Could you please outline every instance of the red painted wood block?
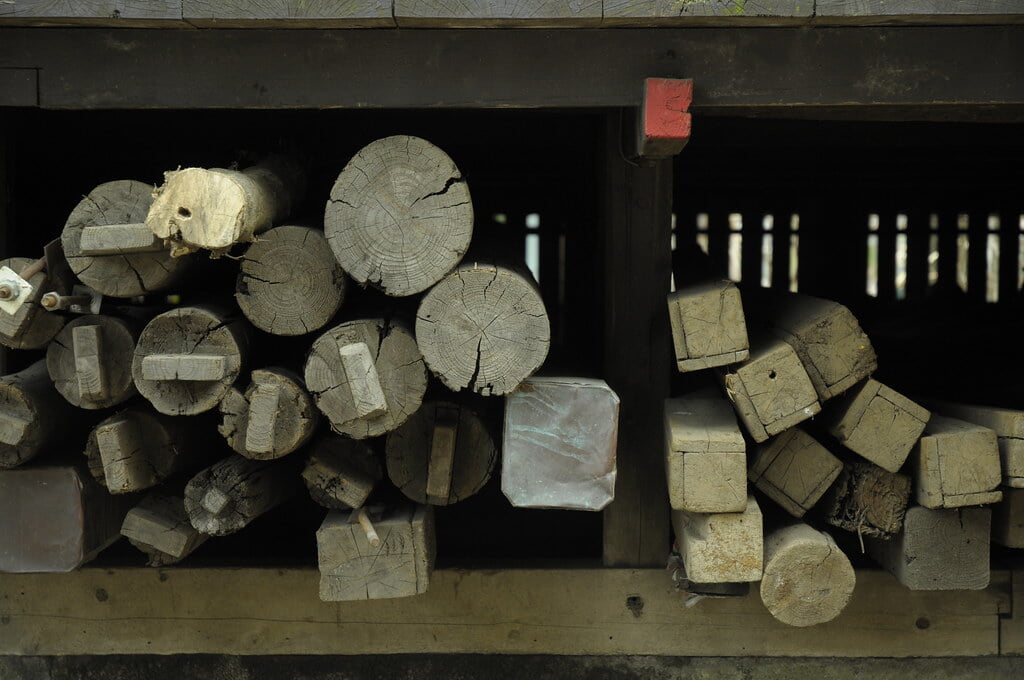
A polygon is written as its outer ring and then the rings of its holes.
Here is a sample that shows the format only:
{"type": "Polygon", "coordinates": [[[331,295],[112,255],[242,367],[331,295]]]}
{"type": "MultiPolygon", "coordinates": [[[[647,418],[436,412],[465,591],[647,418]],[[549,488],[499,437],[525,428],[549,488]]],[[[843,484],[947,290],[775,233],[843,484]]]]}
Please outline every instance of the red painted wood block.
{"type": "Polygon", "coordinates": [[[640,156],[650,158],[662,158],[676,155],[684,148],[690,137],[691,131],[691,115],[687,112],[693,98],[693,81],[688,79],[647,78],[644,82],[644,94],[638,128],[638,152],[640,156]]]}

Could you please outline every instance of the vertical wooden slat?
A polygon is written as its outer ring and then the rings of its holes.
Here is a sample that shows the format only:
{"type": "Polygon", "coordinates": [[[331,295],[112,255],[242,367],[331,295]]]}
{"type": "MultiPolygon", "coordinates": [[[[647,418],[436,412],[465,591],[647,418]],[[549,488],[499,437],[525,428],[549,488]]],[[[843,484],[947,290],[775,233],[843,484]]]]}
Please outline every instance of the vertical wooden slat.
{"type": "Polygon", "coordinates": [[[763,219],[760,212],[752,210],[744,210],[742,214],[742,261],[741,266],[742,280],[748,287],[760,287],[762,263],[762,251],[763,219]]]}
{"type": "Polygon", "coordinates": [[[663,463],[662,402],[668,395],[671,364],[668,316],[664,305],[671,274],[670,240],[672,160],[665,160],[641,167],[623,161],[618,149],[620,131],[617,117],[610,115],[606,129],[603,231],[605,250],[605,325],[604,364],[606,380],[621,398],[616,498],[604,511],[604,563],[608,566],[664,566],[669,548],[669,512],[663,463]]]}
{"type": "Polygon", "coordinates": [[[896,210],[887,205],[879,214],[878,245],[878,300],[889,302],[895,300],[895,277],[896,235],[897,231],[896,222],[896,210]]]}
{"type": "Polygon", "coordinates": [[[939,241],[938,286],[945,290],[953,290],[957,285],[957,213],[954,209],[944,208],[938,212],[939,225],[938,229],[939,241]]]}
{"type": "Polygon", "coordinates": [[[791,217],[794,211],[790,210],[781,211],[777,210],[774,213],[774,220],[772,233],[773,245],[771,285],[773,289],[784,291],[788,290],[789,284],[790,252],[790,241],[792,233],[791,226],[791,217]]]}
{"type": "Polygon", "coordinates": [[[969,226],[968,230],[969,238],[968,263],[967,277],[968,283],[968,294],[971,299],[977,302],[984,302],[986,298],[987,276],[987,242],[988,230],[987,226],[988,212],[975,209],[969,213],[969,226]]]}
{"type": "Polygon", "coordinates": [[[928,287],[928,266],[930,231],[928,210],[922,207],[917,207],[908,212],[907,241],[906,281],[906,300],[911,301],[920,301],[927,295],[928,287]]]}
{"type": "Polygon", "coordinates": [[[1020,212],[1003,210],[1000,214],[1000,229],[999,233],[1000,247],[999,276],[999,302],[1006,302],[1015,300],[1018,294],[1019,270],[1019,245],[1021,232],[1019,226],[1020,212]]]}

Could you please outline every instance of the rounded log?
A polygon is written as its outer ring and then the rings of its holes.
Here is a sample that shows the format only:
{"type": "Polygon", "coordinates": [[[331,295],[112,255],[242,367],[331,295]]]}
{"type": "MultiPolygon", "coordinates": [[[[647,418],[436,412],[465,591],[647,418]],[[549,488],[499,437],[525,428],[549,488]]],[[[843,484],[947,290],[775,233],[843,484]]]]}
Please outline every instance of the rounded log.
{"type": "MultiPolygon", "coordinates": [[[[0,344],[13,349],[39,349],[45,347],[63,327],[66,321],[66,317],[46,311],[40,304],[41,297],[52,289],[55,282],[47,271],[37,271],[26,279],[33,287],[33,291],[13,315],[0,310],[0,344]]],[[[7,267],[19,275],[37,263],[33,258],[13,257],[0,260],[0,267],[7,267]]]]}
{"type": "Polygon", "coordinates": [[[262,460],[279,458],[298,449],[311,438],[319,422],[320,415],[298,376],[283,368],[273,367],[252,371],[252,383],[243,391],[232,386],[218,407],[223,417],[218,430],[234,451],[248,458],[262,460]]]}
{"type": "Polygon", "coordinates": [[[64,327],[47,349],[46,361],[49,374],[58,392],[72,405],[86,409],[103,409],[122,403],[137,393],[130,369],[138,332],[134,326],[124,320],[110,316],[88,315],[75,318],[64,327]]]}
{"type": "Polygon", "coordinates": [[[0,468],[12,468],[26,462],[51,446],[69,441],[69,427],[77,421],[74,410],[56,390],[48,374],[45,360],[40,360],[19,372],[0,377],[0,468]]]}
{"type": "Polygon", "coordinates": [[[185,490],[185,507],[192,525],[200,532],[211,535],[226,535],[240,530],[261,515],[289,499],[297,489],[296,477],[292,466],[286,461],[256,461],[234,454],[197,473],[187,484],[185,490]]]}
{"type": "Polygon", "coordinates": [[[331,435],[322,439],[314,445],[305,465],[302,476],[311,497],[318,504],[329,509],[345,509],[362,507],[384,474],[378,457],[366,442],[345,437],[331,435]]]}

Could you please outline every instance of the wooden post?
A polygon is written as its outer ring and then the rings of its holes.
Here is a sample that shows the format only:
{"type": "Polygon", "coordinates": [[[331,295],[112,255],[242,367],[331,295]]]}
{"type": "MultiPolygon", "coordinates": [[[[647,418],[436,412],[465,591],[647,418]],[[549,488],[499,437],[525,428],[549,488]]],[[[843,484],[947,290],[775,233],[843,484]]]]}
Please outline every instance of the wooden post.
{"type": "Polygon", "coordinates": [[[344,168],[333,186],[324,216],[325,233],[338,262],[353,279],[363,285],[370,284],[393,296],[404,296],[422,292],[436,283],[459,264],[469,245],[473,229],[473,207],[466,181],[452,160],[439,148],[420,138],[401,135],[376,140],[359,151],[344,168]]]}
{"type": "Polygon", "coordinates": [[[506,397],[502,449],[502,492],[514,507],[555,508],[596,511],[605,508],[616,498],[617,452],[619,421],[619,398],[604,381],[584,378],[535,377],[525,381],[519,389],[506,397]]]}
{"type": "Polygon", "coordinates": [[[463,265],[445,277],[424,296],[417,313],[416,338],[428,367],[446,386],[455,391],[465,388],[485,396],[508,394],[537,370],[545,360],[550,346],[550,325],[545,307],[535,283],[526,275],[495,265],[474,263],[463,265]]]}
{"type": "Polygon", "coordinates": [[[760,508],[752,495],[745,499],[744,510],[740,512],[698,513],[676,510],[672,514],[672,522],[680,555],[685,566],[687,578],[698,583],[733,583],[759,581],[762,577],[764,551],[763,538],[763,523],[760,508]]]}
{"type": "Polygon", "coordinates": [[[327,331],[314,342],[305,366],[306,385],[319,409],[329,420],[333,431],[359,439],[377,436],[395,429],[420,407],[427,383],[426,369],[415,340],[403,326],[381,319],[364,319],[344,323],[327,331]]]}
{"type": "Polygon", "coordinates": [[[848,558],[839,548],[831,536],[801,523],[777,530],[765,538],[764,573],[760,588],[762,602],[775,618],[788,625],[802,627],[815,625],[832,620],[845,608],[854,590],[856,576],[848,558]]]}
{"type": "Polygon", "coordinates": [[[928,508],[951,508],[999,502],[1002,493],[996,490],[1001,480],[999,452],[996,435],[994,430],[937,414],[932,416],[911,457],[913,463],[917,503],[928,508]]]}
{"type": "Polygon", "coordinates": [[[326,601],[343,601],[406,597],[426,592],[436,553],[433,510],[429,505],[385,509],[375,508],[370,510],[370,520],[381,541],[378,546],[373,546],[364,531],[351,525],[358,523],[359,510],[330,512],[317,532],[318,558],[320,574],[320,599],[326,601]]]}
{"type": "Polygon", "coordinates": [[[124,320],[109,316],[89,315],[76,318],[66,325],[47,349],[46,365],[56,388],[69,403],[80,408],[91,409],[103,409],[122,403],[137,393],[132,377],[131,364],[138,335],[137,328],[124,320]]]}
{"type": "Polygon", "coordinates": [[[920,437],[930,417],[930,412],[909,399],[877,381],[870,378],[826,406],[820,419],[828,431],[843,445],[889,472],[895,473],[901,468],[914,445],[920,437]]]}
{"type": "Polygon", "coordinates": [[[141,332],[132,361],[132,374],[140,394],[152,403],[158,411],[167,415],[194,415],[214,408],[222,399],[240,372],[247,353],[247,344],[243,322],[232,318],[217,308],[196,306],[177,308],[154,317],[141,332]]]}
{"type": "Polygon", "coordinates": [[[665,401],[666,469],[670,503],[673,509],[704,513],[723,513],[742,512],[747,505],[746,444],[730,404],[716,391],[700,392],[665,401]]]}
{"type": "Polygon", "coordinates": [[[359,508],[365,505],[374,488],[384,475],[378,457],[366,442],[331,435],[322,439],[314,445],[302,474],[303,479],[313,500],[322,506],[331,509],[359,508]]]}
{"type": "Polygon", "coordinates": [[[311,438],[319,422],[319,415],[299,376],[284,368],[272,367],[253,371],[251,384],[244,391],[231,387],[218,407],[224,419],[218,429],[234,451],[249,458],[263,460],[279,458],[300,448],[311,438]]]}
{"type": "Polygon", "coordinates": [[[239,531],[259,516],[288,500],[296,491],[297,481],[293,468],[287,461],[256,461],[234,454],[201,471],[189,481],[185,488],[185,506],[192,526],[203,533],[220,536],[239,531]]]}
{"type": "Polygon", "coordinates": [[[346,277],[332,252],[322,231],[300,226],[280,226],[264,233],[245,251],[237,281],[235,297],[243,313],[258,328],[272,334],[288,336],[303,335],[320,329],[332,319],[342,304],[346,287],[346,277]]]}
{"type": "Polygon", "coordinates": [[[890,540],[867,539],[868,553],[910,590],[981,590],[989,585],[989,551],[991,512],[988,508],[931,509],[915,506],[907,510],[902,531],[890,540]]]}
{"type": "Polygon", "coordinates": [[[73,436],[78,428],[76,415],[73,409],[55,389],[49,377],[44,360],[40,360],[20,372],[0,377],[0,468],[16,467],[56,445],[74,441],[73,436]]]}
{"type": "Polygon", "coordinates": [[[410,499],[420,504],[449,505],[476,494],[490,478],[497,456],[495,444],[481,419],[470,409],[451,402],[427,402],[400,427],[388,435],[385,448],[388,475],[394,484],[410,499]]]}
{"type": "Polygon", "coordinates": [[[996,432],[1000,455],[1003,479],[1002,484],[1015,488],[1024,488],[1024,411],[1000,407],[971,405],[944,401],[929,401],[931,405],[945,415],[956,418],[991,429],[996,432]]]}
{"type": "Polygon", "coordinates": [[[758,447],[748,474],[751,483],[795,517],[802,517],[809,508],[813,507],[836,479],[842,470],[842,463],[823,446],[801,429],[795,427],[776,437],[767,444],[758,447]]]}
{"type": "Polygon", "coordinates": [[[209,536],[200,532],[191,526],[182,496],[155,490],[128,512],[121,527],[121,533],[137,548],[148,556],[148,565],[154,567],[168,566],[181,561],[207,540],[209,536]]]}
{"type": "Polygon", "coordinates": [[[103,183],[93,189],[70,213],[61,235],[61,242],[69,265],[76,276],[86,285],[104,295],[115,297],[133,297],[164,290],[178,282],[190,266],[188,259],[173,259],[145,222],[153,201],[153,186],[129,179],[103,183]]]}
{"type": "Polygon", "coordinates": [[[889,538],[901,530],[911,491],[911,481],[909,477],[887,471],[879,466],[864,462],[845,464],[842,472],[823,503],[827,523],[855,533],[861,536],[872,536],[880,538],[889,538]]]}
{"type": "Polygon", "coordinates": [[[235,244],[255,241],[257,235],[288,216],[303,191],[305,179],[301,166],[292,159],[281,156],[273,156],[242,171],[219,169],[188,168],[165,173],[165,184],[154,191],[155,199],[144,222],[155,235],[170,245],[172,257],[202,249],[210,250],[213,257],[221,255],[235,244]]]}
{"type": "MultiPolygon", "coordinates": [[[[54,338],[64,325],[66,320],[64,316],[47,312],[40,305],[40,298],[56,284],[50,273],[37,269],[31,276],[23,277],[33,288],[29,296],[13,315],[0,310],[0,344],[13,349],[39,349],[44,347],[54,338]]],[[[38,261],[31,258],[16,257],[0,260],[0,267],[7,267],[17,273],[30,273],[25,271],[38,261]]]]}
{"type": "Polygon", "coordinates": [[[730,281],[712,281],[685,287],[668,296],[669,313],[678,371],[684,372],[737,363],[749,357],[749,345],[745,320],[739,289],[730,281]]]}
{"type": "Polygon", "coordinates": [[[755,441],[762,442],[817,414],[821,408],[813,385],[802,363],[793,348],[781,339],[756,338],[752,345],[750,357],[741,364],[729,368],[719,374],[727,393],[747,431],[755,441]]]}
{"type": "Polygon", "coordinates": [[[1024,548],[1024,489],[1003,487],[1003,499],[992,507],[992,541],[1001,545],[1011,548],[1024,548]]]}

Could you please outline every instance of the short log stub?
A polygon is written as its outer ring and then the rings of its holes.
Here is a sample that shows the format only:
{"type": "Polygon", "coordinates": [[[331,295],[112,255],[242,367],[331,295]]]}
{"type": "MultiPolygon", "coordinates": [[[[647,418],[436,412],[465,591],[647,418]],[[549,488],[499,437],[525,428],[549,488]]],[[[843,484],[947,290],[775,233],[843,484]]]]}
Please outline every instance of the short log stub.
{"type": "Polygon", "coordinates": [[[388,435],[385,448],[388,476],[405,496],[420,504],[449,505],[476,494],[490,478],[497,458],[495,443],[480,418],[470,409],[451,402],[427,402],[402,425],[388,435]]]}
{"type": "Polygon", "coordinates": [[[303,335],[320,329],[332,319],[340,307],[345,295],[346,277],[320,230],[299,226],[280,226],[264,233],[245,251],[237,281],[235,297],[243,313],[257,328],[276,335],[289,336],[303,335]]]}
{"type": "Polygon", "coordinates": [[[1024,488],[1024,410],[992,406],[974,405],[941,401],[930,401],[929,404],[944,415],[959,419],[994,430],[997,436],[1000,453],[1004,486],[1016,488],[1024,488]]]}
{"type": "Polygon", "coordinates": [[[788,625],[800,627],[812,626],[832,620],[840,614],[848,603],[855,587],[856,575],[848,558],[827,533],[818,531],[805,524],[797,524],[777,530],[765,538],[764,573],[760,588],[762,602],[776,619],[788,625]]]}
{"type": "Polygon", "coordinates": [[[121,180],[102,184],[93,189],[71,212],[60,237],[68,263],[75,274],[83,283],[104,295],[115,297],[135,297],[165,289],[179,281],[190,265],[187,260],[172,258],[161,242],[145,224],[153,199],[153,186],[137,181],[121,180]]]}
{"type": "Polygon", "coordinates": [[[814,506],[842,471],[842,463],[823,446],[800,428],[792,428],[757,449],[748,474],[751,483],[795,517],[802,517],[808,509],[814,506]]]}
{"type": "Polygon", "coordinates": [[[713,281],[679,289],[668,296],[668,307],[678,369],[681,373],[741,362],[749,357],[749,342],[739,289],[731,281],[713,281]]]}
{"type": "Polygon", "coordinates": [[[243,391],[232,387],[218,406],[223,418],[218,430],[234,451],[249,458],[263,460],[279,458],[298,449],[310,440],[319,422],[319,414],[299,377],[286,369],[274,367],[252,371],[252,383],[243,391]]]}
{"type": "Polygon", "coordinates": [[[56,388],[71,405],[86,409],[103,409],[122,403],[137,393],[130,368],[139,332],[125,320],[109,316],[89,315],[76,318],[69,322],[48,347],[46,361],[49,374],[56,388]]]}
{"type": "Polygon", "coordinates": [[[314,342],[305,366],[305,383],[317,406],[330,422],[333,431],[359,439],[382,435],[398,427],[419,408],[427,386],[426,369],[416,341],[403,326],[381,319],[363,319],[344,323],[327,331],[314,342]]]}
{"type": "Polygon", "coordinates": [[[320,599],[326,601],[346,601],[406,597],[426,592],[436,553],[433,508],[429,506],[391,508],[372,508],[368,510],[370,519],[380,539],[380,545],[374,547],[357,520],[357,510],[330,512],[317,532],[318,560],[320,575],[320,599]]]}
{"type": "Polygon", "coordinates": [[[392,296],[407,296],[426,290],[459,264],[470,243],[473,227],[473,209],[467,184],[455,164],[441,149],[418,137],[392,136],[375,141],[360,150],[340,173],[331,191],[324,215],[325,233],[338,262],[355,281],[377,287],[392,296]]]}
{"type": "Polygon", "coordinates": [[[220,536],[239,531],[259,516],[288,500],[297,491],[295,471],[287,460],[257,461],[234,454],[197,473],[187,484],[185,490],[185,507],[192,526],[202,533],[220,536]]]}
{"type": "MultiPolygon", "coordinates": [[[[54,282],[47,272],[41,270],[26,279],[33,287],[33,291],[13,315],[0,310],[0,344],[13,349],[39,349],[45,347],[58,333],[64,326],[66,319],[65,315],[51,313],[43,309],[39,299],[52,288],[54,282]]],[[[37,261],[31,258],[16,257],[0,260],[0,267],[7,267],[20,274],[37,261]]]]}
{"type": "Polygon", "coordinates": [[[689,580],[700,583],[733,583],[759,581],[762,577],[764,551],[763,540],[763,521],[760,509],[753,496],[747,496],[743,512],[707,513],[698,513],[675,510],[671,516],[677,544],[689,580]]]}
{"type": "Polygon", "coordinates": [[[150,321],[140,335],[132,361],[132,375],[140,394],[152,403],[158,411],[167,415],[193,415],[207,411],[217,406],[241,371],[247,348],[244,322],[230,319],[223,311],[199,306],[177,308],[159,315],[150,321]]]}
{"type": "Polygon", "coordinates": [[[832,487],[823,503],[826,508],[826,521],[830,524],[861,535],[882,538],[890,538],[901,530],[911,491],[911,480],[907,476],[886,471],[879,466],[864,462],[847,463],[836,482],[832,487]]]}
{"type": "Polygon", "coordinates": [[[384,476],[379,458],[366,442],[332,435],[319,440],[313,447],[302,474],[311,498],[321,506],[331,509],[344,509],[359,508],[365,505],[375,486],[384,476]]]}
{"type": "Polygon", "coordinates": [[[911,456],[915,476],[916,499],[919,504],[928,508],[951,508],[999,502],[1002,493],[997,489],[1002,479],[997,439],[994,430],[964,421],[935,414],[930,420],[911,456]]]}
{"type": "Polygon", "coordinates": [[[48,374],[45,360],[40,360],[20,372],[0,377],[0,468],[12,468],[24,463],[52,445],[69,441],[68,424],[74,418],[73,409],[55,389],[48,374]]]}
{"type": "Polygon", "coordinates": [[[543,302],[534,282],[525,276],[506,268],[483,264],[463,265],[446,276],[424,296],[417,313],[416,338],[428,367],[446,386],[455,391],[467,389],[485,396],[508,394],[540,367],[546,359],[550,344],[550,324],[543,302]]]}
{"type": "Polygon", "coordinates": [[[182,496],[156,491],[147,496],[127,514],[121,527],[121,533],[130,543],[148,556],[148,565],[152,567],[168,566],[182,561],[210,537],[198,531],[190,524],[182,496]]]}
{"type": "Polygon", "coordinates": [[[186,451],[176,434],[181,425],[171,419],[143,410],[133,408],[121,411],[100,422],[89,434],[84,451],[92,476],[112,494],[124,494],[148,489],[188,466],[196,457],[192,451],[186,451]]]}

